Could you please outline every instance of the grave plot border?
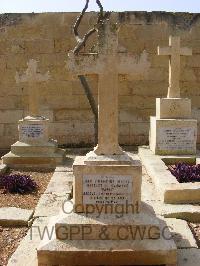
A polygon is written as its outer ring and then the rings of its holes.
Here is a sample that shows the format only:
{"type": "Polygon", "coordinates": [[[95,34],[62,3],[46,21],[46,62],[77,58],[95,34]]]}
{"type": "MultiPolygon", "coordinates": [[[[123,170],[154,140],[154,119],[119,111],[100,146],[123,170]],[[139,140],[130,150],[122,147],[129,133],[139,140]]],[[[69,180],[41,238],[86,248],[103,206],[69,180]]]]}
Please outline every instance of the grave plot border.
{"type": "Polygon", "coordinates": [[[156,189],[159,199],[165,203],[172,204],[192,204],[200,203],[200,182],[192,183],[179,183],[176,179],[170,172],[167,168],[166,164],[173,164],[177,162],[187,162],[193,164],[200,162],[200,157],[192,156],[165,156],[155,155],[148,147],[139,147],[139,155],[145,168],[146,168],[147,174],[151,177],[156,189]]]}

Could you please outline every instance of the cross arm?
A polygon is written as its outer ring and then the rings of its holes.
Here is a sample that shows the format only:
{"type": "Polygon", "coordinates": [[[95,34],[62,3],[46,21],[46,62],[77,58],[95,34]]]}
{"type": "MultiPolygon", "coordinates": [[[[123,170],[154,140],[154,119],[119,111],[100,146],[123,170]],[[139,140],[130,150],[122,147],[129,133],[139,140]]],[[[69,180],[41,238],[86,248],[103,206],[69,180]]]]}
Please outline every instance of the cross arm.
{"type": "Polygon", "coordinates": [[[171,55],[172,52],[171,47],[159,47],[158,45],[157,49],[158,55],[169,55],[167,56],[171,55]]]}
{"type": "Polygon", "coordinates": [[[140,75],[144,76],[151,64],[148,58],[148,55],[146,51],[142,51],[144,52],[138,56],[133,56],[132,54],[126,53],[118,53],[118,67],[117,65],[118,73],[121,74],[125,74],[133,76],[140,76],[140,75]]]}
{"type": "Polygon", "coordinates": [[[44,74],[39,74],[41,73],[36,74],[36,82],[41,82],[48,81],[50,77],[49,71],[44,74]]]}
{"type": "Polygon", "coordinates": [[[181,49],[181,55],[186,56],[191,56],[192,54],[192,49],[191,48],[183,47],[181,49]]]}
{"type": "Polygon", "coordinates": [[[66,66],[68,71],[72,74],[78,75],[93,74],[97,74],[100,72],[98,68],[99,67],[98,60],[98,54],[96,53],[79,54],[78,56],[74,55],[75,54],[71,51],[68,55],[68,58],[66,66]]]}
{"type": "Polygon", "coordinates": [[[18,71],[15,76],[16,83],[31,82],[41,82],[48,81],[50,77],[49,71],[44,74],[37,73],[29,74],[27,75],[26,73],[21,75],[19,75],[18,71]]]}

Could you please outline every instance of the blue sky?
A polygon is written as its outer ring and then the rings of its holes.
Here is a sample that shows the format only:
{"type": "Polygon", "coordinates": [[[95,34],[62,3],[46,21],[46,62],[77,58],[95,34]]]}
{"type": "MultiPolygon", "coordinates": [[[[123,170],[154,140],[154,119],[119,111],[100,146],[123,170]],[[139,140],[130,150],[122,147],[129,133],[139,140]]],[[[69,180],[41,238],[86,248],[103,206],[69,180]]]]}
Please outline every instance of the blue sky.
{"type": "MultiPolygon", "coordinates": [[[[105,10],[122,11],[134,10],[141,11],[179,11],[200,13],[200,0],[101,0],[105,10]]],[[[0,13],[15,13],[38,12],[52,12],[69,11],[67,12],[74,11],[80,11],[84,5],[85,0],[0,0],[0,13]]],[[[95,0],[90,0],[90,7],[88,11],[97,9],[95,0]]]]}

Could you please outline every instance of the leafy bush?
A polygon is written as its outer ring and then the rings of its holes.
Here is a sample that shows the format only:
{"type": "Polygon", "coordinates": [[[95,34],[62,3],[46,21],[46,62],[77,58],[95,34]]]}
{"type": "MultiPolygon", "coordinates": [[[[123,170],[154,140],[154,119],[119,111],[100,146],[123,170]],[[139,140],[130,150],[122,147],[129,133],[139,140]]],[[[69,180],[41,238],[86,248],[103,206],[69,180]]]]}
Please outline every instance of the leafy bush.
{"type": "Polygon", "coordinates": [[[172,165],[168,166],[168,170],[174,175],[179,183],[197,182],[200,182],[200,164],[196,165],[190,165],[186,163],[182,163],[180,162],[173,166],[172,165]]]}
{"type": "Polygon", "coordinates": [[[12,174],[14,175],[9,175],[1,176],[0,179],[0,187],[6,190],[5,191],[5,192],[14,193],[19,193],[21,194],[30,193],[37,190],[37,186],[36,182],[33,181],[30,176],[23,175],[17,174],[12,174]]]}

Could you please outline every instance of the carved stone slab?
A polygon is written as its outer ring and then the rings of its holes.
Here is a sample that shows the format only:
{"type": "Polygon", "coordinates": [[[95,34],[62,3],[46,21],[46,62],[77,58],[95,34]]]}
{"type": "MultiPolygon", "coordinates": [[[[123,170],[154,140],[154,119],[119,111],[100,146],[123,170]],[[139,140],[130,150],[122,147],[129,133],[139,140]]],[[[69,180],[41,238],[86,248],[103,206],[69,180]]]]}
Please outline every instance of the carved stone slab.
{"type": "Polygon", "coordinates": [[[155,154],[162,155],[196,155],[197,128],[197,121],[193,119],[159,119],[155,117],[151,117],[150,130],[150,148],[155,154]]]}

